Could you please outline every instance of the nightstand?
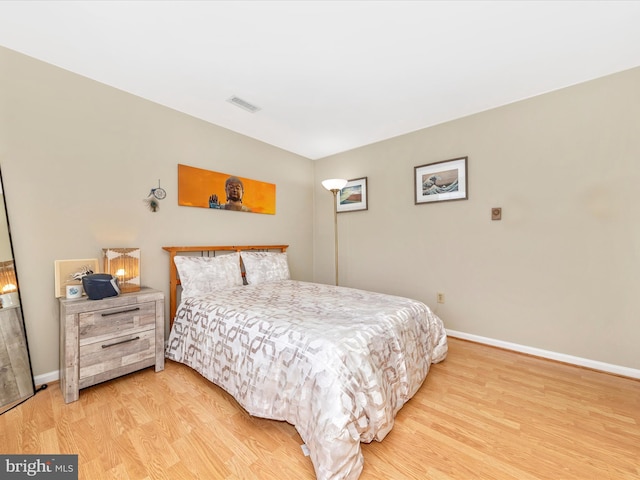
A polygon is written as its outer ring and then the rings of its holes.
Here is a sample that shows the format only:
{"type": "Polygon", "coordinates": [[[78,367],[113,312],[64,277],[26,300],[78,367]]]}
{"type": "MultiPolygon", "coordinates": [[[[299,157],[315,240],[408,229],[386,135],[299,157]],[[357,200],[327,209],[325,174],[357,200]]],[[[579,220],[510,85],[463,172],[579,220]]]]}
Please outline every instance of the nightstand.
{"type": "Polygon", "coordinates": [[[143,287],[140,291],[97,300],[60,298],[60,386],[66,403],[78,400],[80,389],[154,365],[156,373],[164,369],[164,294],[159,291],[143,287]]]}

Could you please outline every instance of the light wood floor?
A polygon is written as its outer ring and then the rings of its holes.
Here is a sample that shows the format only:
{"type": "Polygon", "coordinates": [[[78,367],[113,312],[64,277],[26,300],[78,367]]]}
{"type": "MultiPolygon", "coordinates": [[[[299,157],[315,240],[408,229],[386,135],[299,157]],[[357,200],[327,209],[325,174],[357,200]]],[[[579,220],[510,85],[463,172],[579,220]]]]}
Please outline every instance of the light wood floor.
{"type": "MultiPolygon", "coordinates": [[[[422,389],[398,414],[395,427],[383,442],[364,445],[365,469],[360,480],[421,479],[512,479],[516,480],[609,479],[640,479],[640,381],[600,373],[451,338],[449,356],[442,364],[434,365],[422,389]]],[[[301,441],[294,428],[285,423],[249,417],[231,397],[187,367],[168,361],[165,372],[155,373],[151,368],[81,391],[79,401],[65,405],[57,383],[0,417],[0,453],[78,453],[80,479],[219,479],[302,480],[315,478],[310,460],[301,453],[301,441]]]]}

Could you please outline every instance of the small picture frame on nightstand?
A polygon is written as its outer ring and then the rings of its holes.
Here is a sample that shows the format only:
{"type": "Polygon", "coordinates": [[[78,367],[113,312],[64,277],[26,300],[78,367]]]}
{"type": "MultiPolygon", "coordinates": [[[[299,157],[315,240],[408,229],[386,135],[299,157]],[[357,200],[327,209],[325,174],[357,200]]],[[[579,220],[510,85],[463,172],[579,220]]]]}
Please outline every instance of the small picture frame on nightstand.
{"type": "Polygon", "coordinates": [[[79,274],[83,272],[90,271],[93,273],[99,273],[99,260],[95,258],[91,259],[82,259],[60,260],[55,260],[54,264],[55,272],[55,298],[66,297],[66,285],[82,285],[82,280],[73,278],[75,274],[79,274]]]}

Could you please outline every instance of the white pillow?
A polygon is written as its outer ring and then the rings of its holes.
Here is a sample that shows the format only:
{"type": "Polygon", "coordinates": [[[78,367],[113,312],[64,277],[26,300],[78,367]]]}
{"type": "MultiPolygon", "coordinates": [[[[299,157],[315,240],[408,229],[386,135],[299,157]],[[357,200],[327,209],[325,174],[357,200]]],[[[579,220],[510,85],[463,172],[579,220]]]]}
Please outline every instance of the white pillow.
{"type": "Polygon", "coordinates": [[[238,252],[231,254],[225,254],[214,257],[202,257],[180,256],[176,255],[174,259],[178,272],[182,287],[182,298],[190,297],[207,294],[226,287],[243,285],[243,283],[238,252]]]}
{"type": "Polygon", "coordinates": [[[242,252],[241,257],[244,265],[247,283],[253,285],[263,283],[273,282],[290,279],[290,275],[286,252],[279,253],[269,252],[242,252]]]}

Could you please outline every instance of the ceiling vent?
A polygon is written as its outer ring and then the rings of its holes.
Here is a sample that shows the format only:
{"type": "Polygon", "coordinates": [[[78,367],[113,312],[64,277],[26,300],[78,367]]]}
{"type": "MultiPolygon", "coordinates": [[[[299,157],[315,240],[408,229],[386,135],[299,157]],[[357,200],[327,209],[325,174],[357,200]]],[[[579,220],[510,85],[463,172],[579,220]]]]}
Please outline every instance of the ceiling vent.
{"type": "Polygon", "coordinates": [[[261,108],[254,105],[236,96],[233,96],[226,101],[228,101],[233,104],[251,113],[255,113],[261,109],[261,108]]]}

